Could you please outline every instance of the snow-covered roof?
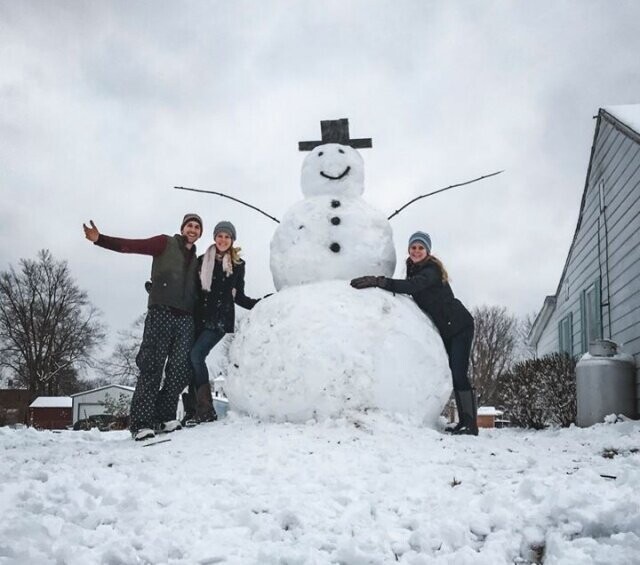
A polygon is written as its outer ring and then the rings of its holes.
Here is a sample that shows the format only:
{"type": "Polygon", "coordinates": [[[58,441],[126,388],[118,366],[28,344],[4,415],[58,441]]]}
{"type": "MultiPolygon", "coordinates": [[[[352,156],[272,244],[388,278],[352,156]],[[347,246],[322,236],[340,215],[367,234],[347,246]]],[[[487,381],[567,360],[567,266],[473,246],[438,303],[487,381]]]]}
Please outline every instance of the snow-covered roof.
{"type": "Polygon", "coordinates": [[[499,416],[503,415],[503,411],[497,409],[493,406],[482,406],[478,408],[477,413],[480,416],[499,416]]]}
{"type": "Polygon", "coordinates": [[[136,389],[130,386],[115,384],[107,385],[93,389],[84,391],[71,395],[71,398],[84,395],[98,391],[111,388],[117,388],[132,392],[136,389]]]}
{"type": "Polygon", "coordinates": [[[631,104],[627,105],[609,106],[602,108],[607,112],[628,126],[635,131],[640,134],[640,104],[631,104]]]}
{"type": "Polygon", "coordinates": [[[33,401],[30,405],[31,408],[72,408],[72,398],[67,396],[50,397],[44,396],[40,396],[33,401]]]}

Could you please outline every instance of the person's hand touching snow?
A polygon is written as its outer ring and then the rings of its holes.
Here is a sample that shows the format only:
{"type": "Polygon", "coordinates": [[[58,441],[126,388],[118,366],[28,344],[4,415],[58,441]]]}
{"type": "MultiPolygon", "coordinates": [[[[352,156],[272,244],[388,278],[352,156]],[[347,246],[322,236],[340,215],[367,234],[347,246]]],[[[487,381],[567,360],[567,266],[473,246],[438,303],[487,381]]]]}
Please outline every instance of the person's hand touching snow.
{"type": "Polygon", "coordinates": [[[363,289],[373,287],[386,288],[386,277],[382,276],[363,276],[352,279],[350,283],[353,288],[359,289],[363,289]]]}

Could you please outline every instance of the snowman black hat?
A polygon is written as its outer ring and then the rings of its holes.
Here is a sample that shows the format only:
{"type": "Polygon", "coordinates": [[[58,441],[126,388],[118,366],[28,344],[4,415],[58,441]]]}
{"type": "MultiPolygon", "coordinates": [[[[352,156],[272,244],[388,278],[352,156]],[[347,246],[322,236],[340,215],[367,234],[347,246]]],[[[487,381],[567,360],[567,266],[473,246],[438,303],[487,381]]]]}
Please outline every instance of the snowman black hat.
{"type": "Polygon", "coordinates": [[[331,143],[335,143],[356,148],[372,148],[372,138],[350,139],[348,118],[333,120],[324,120],[320,122],[321,128],[322,140],[318,141],[299,141],[299,151],[310,151],[319,146],[331,143]]]}

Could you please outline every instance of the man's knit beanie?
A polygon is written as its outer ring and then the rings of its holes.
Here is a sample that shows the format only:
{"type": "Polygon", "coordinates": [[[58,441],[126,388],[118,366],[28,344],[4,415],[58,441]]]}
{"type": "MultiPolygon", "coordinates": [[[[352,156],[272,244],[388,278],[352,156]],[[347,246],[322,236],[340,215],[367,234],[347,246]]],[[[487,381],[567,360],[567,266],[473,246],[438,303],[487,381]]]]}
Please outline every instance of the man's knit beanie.
{"type": "Polygon", "coordinates": [[[431,243],[431,239],[429,235],[425,232],[418,231],[410,236],[408,244],[409,247],[416,242],[422,243],[425,247],[428,253],[430,253],[432,244],[431,243]]]}
{"type": "Polygon", "coordinates": [[[181,224],[180,231],[181,232],[187,222],[191,221],[195,221],[200,224],[201,231],[202,233],[203,228],[203,224],[202,220],[200,216],[194,213],[189,213],[185,214],[181,224]]]}
{"type": "Polygon", "coordinates": [[[229,234],[234,241],[237,239],[235,226],[229,221],[221,221],[217,223],[214,229],[213,235],[214,239],[218,233],[223,232],[229,234]]]}

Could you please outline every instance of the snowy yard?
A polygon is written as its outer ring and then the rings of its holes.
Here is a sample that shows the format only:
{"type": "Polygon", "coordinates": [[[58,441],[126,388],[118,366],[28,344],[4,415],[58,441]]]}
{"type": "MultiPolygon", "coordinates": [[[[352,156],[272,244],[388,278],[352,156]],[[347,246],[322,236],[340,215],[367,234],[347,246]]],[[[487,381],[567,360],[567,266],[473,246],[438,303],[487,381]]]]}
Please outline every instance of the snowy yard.
{"type": "Polygon", "coordinates": [[[377,415],[302,425],[262,423],[233,415],[225,420],[172,434],[171,442],[150,446],[133,442],[126,432],[46,432],[0,429],[1,466],[0,501],[0,564],[180,563],[189,564],[373,564],[392,563],[503,564],[543,562],[550,564],[638,564],[640,558],[640,421],[540,432],[516,430],[481,430],[481,437],[452,437],[377,415]]]}

